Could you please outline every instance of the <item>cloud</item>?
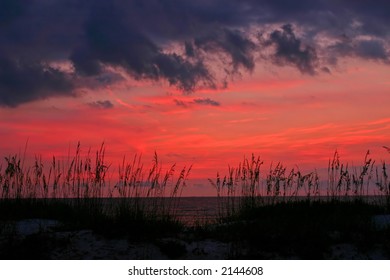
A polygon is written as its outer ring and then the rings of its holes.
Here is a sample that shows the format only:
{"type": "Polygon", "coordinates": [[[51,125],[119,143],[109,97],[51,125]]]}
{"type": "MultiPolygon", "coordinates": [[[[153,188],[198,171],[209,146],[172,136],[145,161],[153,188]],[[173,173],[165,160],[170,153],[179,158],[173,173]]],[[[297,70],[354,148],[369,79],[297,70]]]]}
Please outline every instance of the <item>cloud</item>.
{"type": "Polygon", "coordinates": [[[120,74],[115,72],[105,71],[99,75],[96,75],[94,78],[95,82],[99,85],[98,86],[106,85],[110,85],[113,84],[117,82],[123,81],[125,78],[120,74]]]}
{"type": "Polygon", "coordinates": [[[99,109],[110,109],[114,107],[113,103],[111,101],[107,100],[99,100],[97,101],[88,103],[86,104],[92,108],[99,109]]]}
{"type": "Polygon", "coordinates": [[[88,76],[100,74],[104,69],[104,65],[115,66],[119,66],[126,70],[129,74],[137,79],[145,79],[157,81],[161,79],[167,81],[170,85],[175,86],[185,92],[190,92],[195,90],[200,82],[209,86],[213,86],[213,78],[207,69],[200,60],[192,62],[187,60],[176,53],[166,53],[150,39],[144,34],[132,26],[126,25],[126,22],[120,17],[112,17],[112,13],[99,11],[97,15],[92,16],[88,21],[86,25],[86,40],[85,45],[72,51],[71,59],[77,72],[88,76]]]}
{"type": "Polygon", "coordinates": [[[304,46],[301,41],[294,33],[293,28],[291,24],[287,24],[282,26],[280,30],[275,30],[270,33],[268,38],[263,43],[264,46],[273,46],[275,50],[272,56],[273,61],[277,64],[282,66],[287,65],[292,65],[297,67],[301,73],[307,74],[314,75],[318,64],[318,60],[315,48],[308,46],[304,46]]]}
{"type": "Polygon", "coordinates": [[[46,65],[38,63],[30,63],[19,61],[14,61],[2,58],[0,58],[0,106],[16,107],[19,104],[41,99],[44,99],[50,96],[74,96],[72,79],[61,71],[46,65]]]}
{"type": "MultiPolygon", "coordinates": [[[[252,71],[255,65],[254,58],[254,52],[256,49],[256,45],[253,41],[248,38],[246,34],[237,30],[222,29],[215,32],[216,33],[211,33],[206,36],[195,38],[194,43],[196,47],[203,50],[207,52],[216,53],[224,53],[230,57],[230,63],[234,72],[238,72],[239,68],[244,68],[245,70],[252,71]]],[[[187,52],[193,52],[190,47],[186,46],[187,52]]]]}
{"type": "Polygon", "coordinates": [[[334,57],[346,57],[344,56],[358,57],[364,59],[380,61],[385,62],[389,62],[389,53],[386,48],[385,44],[383,40],[375,39],[367,39],[351,38],[345,35],[343,35],[338,41],[329,47],[330,54],[334,57]]]}
{"type": "Polygon", "coordinates": [[[188,94],[200,88],[217,88],[236,73],[251,73],[263,61],[256,58],[262,57],[279,66],[292,66],[305,75],[322,74],[333,58],[333,63],[340,63],[337,59],[346,55],[379,62],[388,62],[390,42],[390,18],[387,13],[390,9],[390,1],[378,0],[374,4],[366,1],[280,0],[203,0],[195,1],[155,0],[144,1],[132,0],[127,1],[119,0],[67,0],[45,1],[0,0],[0,105],[13,106],[53,96],[75,96],[80,88],[90,87],[95,88],[122,81],[128,76],[138,80],[166,83],[188,94]],[[52,66],[63,62],[72,66],[67,70],[52,66]],[[267,36],[258,41],[255,35],[260,31],[267,36]],[[343,33],[349,40],[339,39],[343,33]],[[271,55],[266,55],[272,49],[271,55]]]}
{"type": "Polygon", "coordinates": [[[357,43],[356,50],[356,54],[361,57],[364,58],[378,60],[386,60],[388,59],[388,55],[386,50],[382,42],[378,40],[362,40],[357,43]]]}
{"type": "Polygon", "coordinates": [[[216,106],[220,106],[220,103],[216,101],[209,98],[201,98],[197,99],[194,99],[193,102],[200,105],[205,105],[216,106]]]}
{"type": "Polygon", "coordinates": [[[196,98],[191,101],[187,101],[187,102],[182,100],[176,99],[173,100],[176,106],[182,107],[186,108],[194,104],[198,105],[207,106],[213,106],[217,107],[221,105],[218,101],[213,100],[209,98],[196,98]]]}
{"type": "Polygon", "coordinates": [[[23,14],[23,5],[26,4],[19,0],[2,0],[4,1],[0,1],[0,26],[8,24],[10,22],[23,14]]]}

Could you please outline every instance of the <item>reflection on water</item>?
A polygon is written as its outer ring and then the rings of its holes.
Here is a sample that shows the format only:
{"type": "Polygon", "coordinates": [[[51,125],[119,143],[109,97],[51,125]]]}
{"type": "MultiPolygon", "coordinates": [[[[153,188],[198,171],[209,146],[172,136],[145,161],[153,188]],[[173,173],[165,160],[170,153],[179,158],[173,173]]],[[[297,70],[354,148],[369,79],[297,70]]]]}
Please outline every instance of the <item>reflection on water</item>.
{"type": "Polygon", "coordinates": [[[177,205],[177,217],[182,221],[187,224],[203,223],[206,222],[211,221],[217,217],[218,211],[218,197],[181,197],[177,205]]]}

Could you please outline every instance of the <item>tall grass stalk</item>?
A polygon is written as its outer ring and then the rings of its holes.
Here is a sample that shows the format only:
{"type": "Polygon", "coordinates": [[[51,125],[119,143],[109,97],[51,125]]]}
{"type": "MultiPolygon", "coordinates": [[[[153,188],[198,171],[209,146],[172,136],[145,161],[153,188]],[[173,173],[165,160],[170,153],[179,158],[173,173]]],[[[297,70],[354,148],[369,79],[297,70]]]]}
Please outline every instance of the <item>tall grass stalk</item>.
{"type": "Polygon", "coordinates": [[[5,162],[0,165],[0,207],[12,203],[34,206],[34,202],[48,204],[59,203],[78,209],[97,217],[120,217],[132,220],[146,219],[150,220],[163,219],[175,220],[177,204],[190,174],[191,167],[181,169],[179,176],[175,180],[175,163],[166,169],[159,160],[156,152],[149,169],[145,168],[140,156],[136,155],[128,162],[125,156],[118,168],[118,178],[116,183],[112,185],[107,179],[112,164],[107,163],[105,157],[106,150],[104,142],[94,154],[89,148],[86,153],[82,152],[80,143],[78,143],[73,156],[68,155],[67,160],[58,160],[54,155],[47,166],[40,156],[36,156],[31,166],[25,165],[25,156],[13,155],[4,158],[5,162]],[[114,198],[115,203],[109,203],[103,198],[114,198]]]}
{"type": "Polygon", "coordinates": [[[252,155],[251,159],[245,159],[239,163],[237,168],[229,166],[227,175],[222,178],[218,172],[215,180],[209,179],[210,183],[216,190],[219,201],[219,217],[225,217],[234,216],[245,210],[272,204],[289,202],[306,199],[309,203],[320,200],[329,201],[360,200],[375,194],[384,199],[390,210],[390,183],[385,162],[379,168],[375,165],[375,161],[369,156],[371,152],[367,151],[362,165],[351,169],[348,163],[341,162],[339,154],[337,150],[329,161],[327,172],[327,179],[322,181],[316,170],[304,174],[296,167],[289,170],[283,163],[271,164],[268,172],[264,173],[259,169],[263,164],[259,157],[252,155]],[[373,183],[374,173],[376,177],[376,193],[373,183]]]}

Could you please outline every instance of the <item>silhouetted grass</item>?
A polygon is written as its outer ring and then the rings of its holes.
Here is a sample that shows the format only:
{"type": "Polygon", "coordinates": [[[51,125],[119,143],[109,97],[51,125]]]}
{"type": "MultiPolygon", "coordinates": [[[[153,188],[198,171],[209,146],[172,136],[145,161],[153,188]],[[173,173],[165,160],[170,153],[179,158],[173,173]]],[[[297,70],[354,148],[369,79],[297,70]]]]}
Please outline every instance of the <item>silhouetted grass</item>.
{"type": "Polygon", "coordinates": [[[126,236],[133,239],[153,237],[157,233],[161,235],[178,231],[182,226],[176,215],[177,204],[191,169],[183,168],[177,179],[174,178],[175,170],[174,164],[165,171],[156,154],[150,168],[146,170],[140,157],[136,156],[128,163],[124,157],[118,169],[118,180],[112,187],[106,180],[110,164],[105,163],[105,147],[103,143],[93,157],[90,148],[84,156],[78,143],[74,156],[70,156],[65,160],[57,160],[54,156],[50,164],[46,167],[40,156],[36,157],[32,166],[26,166],[24,156],[17,155],[5,157],[5,168],[0,167],[0,222],[35,218],[44,219],[54,219],[62,222],[64,227],[75,229],[91,229],[101,234],[111,236],[126,236]]]}
{"type": "Polygon", "coordinates": [[[379,228],[373,223],[373,216],[388,214],[390,209],[390,182],[385,161],[377,166],[367,153],[360,167],[352,167],[342,162],[337,151],[329,161],[327,179],[321,179],[316,170],[304,173],[297,167],[289,169],[282,163],[272,164],[267,171],[262,172],[263,162],[259,157],[246,158],[236,167],[228,166],[228,174],[209,181],[216,190],[218,201],[218,216],[215,223],[203,222],[187,227],[178,218],[177,211],[182,191],[186,184],[191,168],[183,168],[175,179],[175,166],[163,167],[156,153],[150,168],[146,168],[140,157],[136,155],[129,161],[124,157],[118,168],[117,181],[111,185],[107,179],[111,165],[106,163],[104,144],[93,154],[90,149],[84,155],[78,144],[74,155],[60,161],[54,157],[47,166],[38,156],[32,165],[28,166],[23,156],[8,156],[0,168],[0,236],[8,241],[2,243],[0,258],[47,258],[51,246],[63,246],[60,239],[54,239],[42,232],[19,239],[7,228],[15,221],[29,219],[46,219],[59,221],[60,225],[56,230],[69,231],[87,229],[109,238],[125,237],[130,240],[152,242],[171,258],[178,258],[185,254],[185,247],[179,237],[185,235],[186,239],[216,239],[231,245],[230,258],[293,258],[314,259],[333,258],[332,248],[336,244],[352,244],[362,252],[369,251],[379,245],[390,257],[389,227],[379,228]]]}
{"type": "Polygon", "coordinates": [[[297,166],[289,170],[280,162],[275,165],[271,164],[267,173],[260,170],[263,163],[260,158],[253,155],[250,159],[245,158],[236,168],[228,166],[228,174],[222,178],[218,172],[215,180],[209,179],[210,184],[216,189],[216,196],[220,198],[219,213],[220,218],[224,218],[237,215],[241,212],[266,205],[306,200],[311,202],[320,201],[337,201],[364,200],[368,201],[368,197],[376,196],[376,201],[372,201],[380,204],[389,210],[390,202],[390,181],[387,174],[387,167],[384,161],[380,167],[375,166],[375,161],[369,157],[369,150],[365,156],[362,166],[350,168],[348,164],[341,162],[337,151],[329,161],[328,168],[328,176],[326,180],[321,180],[316,170],[305,173],[301,172],[297,166]],[[374,175],[377,180],[373,183],[374,175]]]}
{"type": "Polygon", "coordinates": [[[254,156],[250,160],[246,159],[235,168],[229,166],[227,175],[222,179],[218,172],[216,181],[208,180],[215,188],[220,199],[219,210],[219,223],[212,231],[200,233],[232,243],[231,258],[292,258],[315,259],[332,258],[332,246],[336,244],[352,244],[362,252],[372,250],[378,245],[390,256],[389,226],[379,230],[373,222],[373,216],[389,214],[389,192],[390,186],[385,162],[378,168],[367,152],[361,167],[350,168],[347,164],[341,162],[337,150],[328,165],[328,178],[322,184],[316,171],[304,174],[296,167],[289,170],[281,163],[274,165],[263,175],[260,169],[262,161],[254,156]],[[376,182],[372,183],[375,172],[376,182]]]}

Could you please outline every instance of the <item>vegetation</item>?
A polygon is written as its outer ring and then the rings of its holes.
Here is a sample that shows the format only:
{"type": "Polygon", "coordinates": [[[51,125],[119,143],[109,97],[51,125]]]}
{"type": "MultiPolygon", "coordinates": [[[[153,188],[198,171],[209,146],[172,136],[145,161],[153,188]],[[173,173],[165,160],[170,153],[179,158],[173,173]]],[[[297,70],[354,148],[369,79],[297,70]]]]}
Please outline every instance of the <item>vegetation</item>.
{"type": "Polygon", "coordinates": [[[186,181],[191,169],[183,167],[178,177],[174,178],[176,165],[172,165],[165,171],[156,154],[149,170],[146,171],[140,157],[135,156],[130,163],[124,158],[118,169],[118,181],[113,187],[106,182],[110,165],[105,162],[105,147],[103,143],[93,158],[90,149],[83,158],[79,143],[73,157],[68,156],[67,161],[61,161],[53,157],[50,166],[45,166],[40,156],[36,158],[32,167],[26,167],[24,157],[16,156],[5,157],[5,168],[0,167],[0,219],[3,225],[8,221],[31,218],[57,219],[63,222],[67,228],[86,228],[95,230],[106,235],[124,235],[133,238],[144,238],[156,233],[162,234],[179,230],[182,226],[175,213],[182,190],[186,185],[186,181]]]}
{"type": "Polygon", "coordinates": [[[346,163],[342,163],[337,150],[329,161],[327,172],[327,180],[322,182],[316,170],[308,173],[303,173],[296,167],[289,170],[280,162],[270,166],[268,173],[263,175],[261,171],[263,161],[253,155],[250,159],[245,158],[236,168],[229,166],[227,175],[222,179],[218,172],[216,180],[209,179],[210,184],[216,189],[217,196],[220,198],[219,211],[220,218],[234,217],[250,209],[282,203],[283,204],[306,200],[310,204],[316,202],[333,202],[363,201],[380,204],[388,211],[390,210],[390,181],[387,174],[387,164],[383,161],[381,166],[375,166],[375,161],[369,157],[370,153],[366,153],[362,166],[351,168],[346,163]]]}
{"type": "Polygon", "coordinates": [[[111,165],[106,163],[104,143],[94,154],[89,149],[84,156],[78,143],[74,155],[62,160],[53,157],[48,166],[37,156],[31,167],[26,164],[24,155],[8,156],[0,167],[0,258],[18,258],[22,255],[28,258],[46,258],[51,246],[58,246],[58,239],[49,238],[44,232],[18,240],[10,229],[15,221],[29,219],[43,219],[59,221],[58,231],[90,230],[107,238],[126,238],[134,242],[152,242],[165,254],[171,258],[179,258],[186,253],[186,242],[212,239],[229,245],[229,254],[223,257],[238,258],[302,258],[307,259],[336,258],[333,251],[335,245],[351,244],[369,258],[376,258],[368,253],[378,247],[390,257],[389,227],[378,228],[372,217],[379,215],[388,215],[390,210],[390,182],[385,161],[378,166],[367,151],[361,167],[352,167],[342,162],[337,151],[329,161],[326,180],[322,180],[316,170],[305,174],[296,167],[290,170],[282,163],[272,164],[267,172],[262,173],[263,161],[258,157],[245,158],[237,167],[229,166],[227,175],[222,177],[218,173],[215,180],[209,179],[210,184],[215,188],[218,201],[216,220],[196,222],[192,225],[186,225],[178,217],[178,205],[192,167],[183,167],[175,177],[176,166],[163,167],[156,153],[150,167],[146,168],[140,157],[135,155],[130,162],[124,157],[117,169],[117,181],[111,185],[112,180],[111,165]]]}
{"type": "Polygon", "coordinates": [[[375,215],[388,215],[390,208],[390,188],[385,161],[378,168],[367,152],[362,167],[350,169],[348,165],[341,162],[337,150],[328,165],[328,178],[322,186],[316,171],[305,174],[295,168],[288,171],[286,167],[280,163],[270,167],[269,171],[263,177],[260,168],[263,163],[259,158],[244,159],[236,168],[229,167],[227,176],[222,179],[218,173],[215,181],[209,180],[215,188],[220,199],[219,208],[219,224],[212,233],[208,232],[209,236],[232,243],[233,247],[230,258],[301,258],[305,259],[342,258],[351,258],[351,256],[335,255],[335,245],[343,246],[350,245],[360,253],[359,258],[377,258],[374,252],[376,248],[380,248],[387,259],[390,255],[389,225],[379,229],[373,220],[375,215]]]}

